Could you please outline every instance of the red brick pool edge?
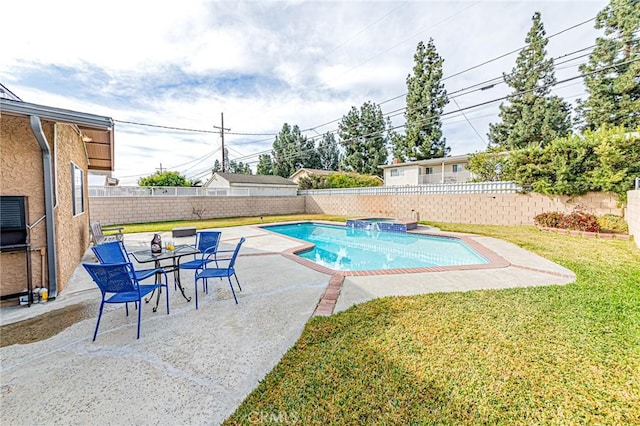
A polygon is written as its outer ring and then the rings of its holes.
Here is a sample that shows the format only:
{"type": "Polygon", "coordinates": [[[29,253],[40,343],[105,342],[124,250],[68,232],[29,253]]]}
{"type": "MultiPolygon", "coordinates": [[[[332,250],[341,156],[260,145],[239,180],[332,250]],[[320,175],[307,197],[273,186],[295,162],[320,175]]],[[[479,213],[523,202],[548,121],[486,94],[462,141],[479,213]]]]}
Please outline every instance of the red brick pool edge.
{"type": "MultiPolygon", "coordinates": [[[[466,235],[460,235],[445,233],[436,233],[425,231],[411,231],[412,234],[456,239],[460,240],[488,260],[488,263],[482,264],[458,265],[430,267],[386,269],[359,271],[337,271],[310,261],[296,254],[313,248],[314,244],[304,243],[294,248],[284,251],[282,255],[291,260],[319,272],[327,274],[332,276],[324,293],[314,311],[314,316],[327,316],[333,314],[345,277],[352,276],[371,276],[436,272],[491,269],[509,267],[511,263],[491,250],[466,235]]],[[[300,240],[279,234],[279,236],[293,241],[300,242],[300,240]]]]}

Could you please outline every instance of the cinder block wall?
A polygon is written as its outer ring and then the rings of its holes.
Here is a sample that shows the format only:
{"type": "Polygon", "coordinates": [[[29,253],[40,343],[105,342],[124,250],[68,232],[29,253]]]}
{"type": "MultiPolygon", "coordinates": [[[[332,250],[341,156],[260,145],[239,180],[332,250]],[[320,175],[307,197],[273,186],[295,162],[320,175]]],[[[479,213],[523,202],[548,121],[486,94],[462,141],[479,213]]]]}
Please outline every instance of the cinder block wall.
{"type": "Polygon", "coordinates": [[[104,225],[176,220],[198,220],[197,212],[201,212],[203,219],[214,218],[282,214],[321,213],[349,216],[389,217],[445,222],[510,225],[533,224],[533,217],[539,213],[551,211],[570,212],[577,208],[599,215],[610,214],[623,215],[615,194],[591,193],[578,198],[558,197],[551,198],[538,194],[477,194],[433,195],[325,195],[283,197],[99,197],[90,199],[91,221],[99,221],[104,225]]]}
{"type": "Polygon", "coordinates": [[[319,195],[307,196],[306,209],[307,213],[322,213],[353,216],[388,217],[409,219],[417,217],[421,220],[443,222],[507,225],[531,225],[535,215],[543,212],[556,211],[568,213],[577,208],[598,215],[611,214],[622,215],[622,208],[618,206],[618,200],[616,194],[592,193],[571,199],[565,196],[552,198],[538,194],[444,194],[422,195],[339,195],[325,196],[319,195]]]}
{"type": "Polygon", "coordinates": [[[635,243],[640,249],[640,190],[635,190],[633,191],[628,191],[627,193],[628,199],[626,217],[629,228],[629,234],[634,236],[635,243]]]}
{"type": "Polygon", "coordinates": [[[291,196],[293,197],[91,197],[90,202],[90,215],[91,221],[98,221],[103,225],[179,220],[188,220],[265,215],[290,214],[300,214],[305,213],[305,197],[291,196]]]}

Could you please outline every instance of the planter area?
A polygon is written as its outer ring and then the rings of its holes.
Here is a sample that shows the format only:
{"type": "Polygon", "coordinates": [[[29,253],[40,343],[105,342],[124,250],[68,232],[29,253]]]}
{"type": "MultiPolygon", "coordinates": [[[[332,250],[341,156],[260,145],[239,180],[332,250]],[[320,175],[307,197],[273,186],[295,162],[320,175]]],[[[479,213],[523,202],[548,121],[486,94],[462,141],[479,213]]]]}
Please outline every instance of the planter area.
{"type": "Polygon", "coordinates": [[[618,233],[608,232],[590,232],[586,231],[572,230],[560,228],[553,228],[537,226],[538,229],[542,231],[575,236],[581,236],[585,238],[612,239],[629,240],[630,238],[629,234],[618,233]]]}

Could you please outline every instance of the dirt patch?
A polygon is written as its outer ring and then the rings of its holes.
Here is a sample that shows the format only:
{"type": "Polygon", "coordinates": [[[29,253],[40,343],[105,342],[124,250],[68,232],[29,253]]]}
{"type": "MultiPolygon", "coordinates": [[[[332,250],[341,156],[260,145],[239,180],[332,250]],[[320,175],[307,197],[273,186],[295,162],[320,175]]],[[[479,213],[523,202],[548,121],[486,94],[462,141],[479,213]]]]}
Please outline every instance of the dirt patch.
{"type": "Polygon", "coordinates": [[[9,346],[15,344],[26,344],[35,342],[49,338],[59,333],[65,329],[76,323],[89,318],[95,318],[98,312],[100,301],[72,305],[51,311],[30,319],[6,325],[0,327],[0,347],[9,346]]]}

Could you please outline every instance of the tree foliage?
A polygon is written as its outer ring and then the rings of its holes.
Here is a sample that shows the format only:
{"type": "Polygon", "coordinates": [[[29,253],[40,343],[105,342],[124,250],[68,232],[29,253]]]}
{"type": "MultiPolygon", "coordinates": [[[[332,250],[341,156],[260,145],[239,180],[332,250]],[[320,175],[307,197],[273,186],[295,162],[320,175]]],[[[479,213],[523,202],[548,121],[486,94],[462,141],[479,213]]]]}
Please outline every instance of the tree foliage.
{"type": "Polygon", "coordinates": [[[230,159],[229,164],[227,171],[228,173],[241,174],[246,174],[251,175],[252,171],[249,165],[242,162],[236,162],[235,160],[231,160],[230,159]]]}
{"type": "Polygon", "coordinates": [[[257,175],[273,175],[273,167],[272,162],[271,155],[267,154],[259,155],[259,159],[257,167],[257,175]]]}
{"type": "Polygon", "coordinates": [[[277,135],[273,144],[272,157],[272,174],[287,178],[292,175],[295,171],[302,167],[315,168],[319,168],[319,156],[315,148],[314,142],[303,135],[296,124],[292,127],[285,122],[278,136],[277,135]]]}
{"type": "Polygon", "coordinates": [[[596,39],[596,46],[591,53],[588,63],[581,65],[580,70],[585,76],[584,82],[589,96],[585,101],[578,101],[579,118],[584,128],[596,129],[605,124],[611,126],[623,125],[630,130],[640,126],[640,64],[640,2],[636,0],[613,0],[597,15],[595,27],[604,30],[604,36],[596,39]]]}
{"type": "MultiPolygon", "coordinates": [[[[156,186],[179,187],[185,187],[192,186],[192,182],[188,180],[177,172],[175,171],[167,171],[163,172],[157,172],[149,176],[140,178],[138,181],[138,186],[156,186]]],[[[194,186],[195,184],[198,182],[194,182],[194,186]]]]}
{"type": "Polygon", "coordinates": [[[525,148],[510,152],[510,165],[507,175],[512,175],[512,180],[524,185],[530,185],[535,192],[552,195],[577,195],[595,189],[589,181],[587,173],[596,167],[597,161],[592,140],[585,141],[575,135],[555,140],[543,147],[531,145],[525,148]]]}
{"type": "Polygon", "coordinates": [[[386,163],[388,153],[387,149],[388,139],[386,132],[386,124],[380,106],[370,102],[365,102],[358,111],[355,106],[344,116],[339,124],[339,131],[340,143],[344,149],[344,156],[342,160],[342,166],[344,170],[364,174],[381,175],[382,171],[378,166],[386,163]]]}
{"type": "Polygon", "coordinates": [[[548,42],[542,22],[540,13],[536,12],[532,17],[533,24],[525,39],[527,45],[519,54],[512,72],[503,76],[505,81],[514,91],[507,97],[507,102],[500,105],[500,123],[491,124],[489,133],[490,147],[495,150],[505,150],[522,148],[532,145],[543,147],[556,138],[566,136],[570,129],[569,105],[556,96],[551,94],[551,86],[556,82],[553,59],[548,59],[545,48],[548,42]]]}
{"type": "Polygon", "coordinates": [[[589,131],[585,132],[585,139],[594,138],[597,142],[594,150],[599,160],[598,167],[589,173],[589,179],[592,183],[593,187],[603,191],[610,191],[621,195],[625,199],[627,191],[634,187],[634,178],[640,176],[640,124],[632,133],[626,132],[624,127],[619,127],[608,129],[604,127],[597,132],[589,131]]]}
{"type": "Polygon", "coordinates": [[[369,175],[362,175],[354,173],[335,173],[327,176],[327,180],[331,188],[342,188],[365,187],[371,187],[380,186],[384,183],[377,176],[369,175]]]}
{"type": "Polygon", "coordinates": [[[437,52],[433,39],[429,39],[426,47],[422,41],[418,43],[414,59],[413,73],[407,76],[406,82],[408,91],[406,99],[407,106],[405,115],[406,123],[405,137],[396,135],[392,139],[394,143],[394,157],[403,161],[408,160],[416,160],[445,157],[450,151],[442,132],[441,114],[448,101],[448,97],[442,81],[443,73],[442,67],[444,60],[437,52]]]}
{"type": "Polygon", "coordinates": [[[298,189],[302,190],[311,189],[326,189],[331,188],[326,176],[322,176],[313,174],[307,176],[303,176],[298,182],[298,189]]]}
{"type": "Polygon", "coordinates": [[[513,180],[522,185],[530,185],[534,191],[551,195],[576,195],[591,191],[609,191],[617,193],[622,200],[626,199],[626,192],[634,187],[634,178],[640,174],[640,128],[631,134],[622,127],[608,128],[604,127],[596,131],[588,130],[582,135],[572,135],[554,140],[545,147],[531,146],[510,153],[504,175],[506,179],[513,180]]]}
{"type": "Polygon", "coordinates": [[[340,153],[339,152],[338,144],[333,133],[327,131],[323,136],[318,145],[317,153],[318,151],[319,168],[323,170],[338,170],[339,166],[340,153]]]}
{"type": "Polygon", "coordinates": [[[473,181],[478,182],[489,182],[506,180],[504,177],[504,173],[508,163],[508,156],[502,153],[488,152],[481,152],[469,155],[467,168],[474,176],[473,181]]]}
{"type": "Polygon", "coordinates": [[[362,175],[355,173],[343,173],[339,172],[325,176],[311,175],[301,178],[298,185],[298,189],[318,189],[341,188],[370,187],[381,186],[383,183],[379,177],[368,175],[362,175]]]}

